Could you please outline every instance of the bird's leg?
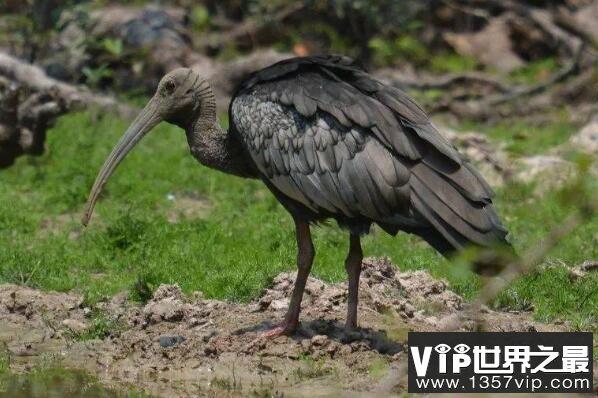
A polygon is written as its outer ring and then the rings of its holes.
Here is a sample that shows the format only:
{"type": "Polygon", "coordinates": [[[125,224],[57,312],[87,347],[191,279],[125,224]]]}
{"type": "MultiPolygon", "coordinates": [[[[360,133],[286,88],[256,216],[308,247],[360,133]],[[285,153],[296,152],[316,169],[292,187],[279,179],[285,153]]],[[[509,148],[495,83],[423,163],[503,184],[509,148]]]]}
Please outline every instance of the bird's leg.
{"type": "Polygon", "coordinates": [[[285,334],[290,334],[294,332],[298,325],[301,303],[305,287],[311,268],[315,254],[314,246],[312,242],[310,228],[308,223],[295,217],[297,248],[297,261],[298,271],[289,307],[284,320],[281,324],[268,331],[263,334],[264,337],[276,337],[285,334]]]}
{"type": "Polygon", "coordinates": [[[347,308],[346,327],[349,329],[355,329],[357,326],[357,314],[358,296],[359,282],[361,271],[363,255],[359,235],[351,234],[349,252],[345,261],[345,267],[348,274],[348,279],[349,283],[347,308]]]}

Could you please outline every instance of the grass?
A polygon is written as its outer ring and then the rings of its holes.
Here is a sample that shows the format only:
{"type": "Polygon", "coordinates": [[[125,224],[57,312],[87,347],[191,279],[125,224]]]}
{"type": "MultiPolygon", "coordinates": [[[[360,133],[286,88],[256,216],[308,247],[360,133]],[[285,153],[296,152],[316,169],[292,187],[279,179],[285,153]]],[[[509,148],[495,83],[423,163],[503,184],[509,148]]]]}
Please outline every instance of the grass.
{"type": "Polygon", "coordinates": [[[325,358],[314,359],[308,355],[303,355],[299,357],[300,362],[300,366],[296,368],[292,371],[292,376],[297,382],[301,382],[307,380],[313,379],[320,378],[327,375],[335,373],[335,368],[326,363],[325,358]]]}
{"type": "Polygon", "coordinates": [[[74,339],[78,341],[84,341],[96,339],[102,339],[106,337],[117,333],[125,329],[125,325],[117,320],[112,319],[106,314],[96,309],[92,314],[89,328],[81,332],[73,333],[74,339]]]}
{"type": "MultiPolygon", "coordinates": [[[[90,226],[84,230],[78,222],[90,187],[105,157],[127,126],[125,122],[108,115],[81,113],[64,116],[48,134],[47,153],[38,158],[21,157],[15,166],[0,173],[0,283],[19,283],[39,288],[63,291],[74,289],[84,293],[89,304],[127,289],[133,298],[143,302],[160,283],[178,283],[186,293],[200,289],[207,297],[243,301],[254,298],[280,271],[295,269],[295,239],[291,218],[261,183],[228,176],[201,166],[189,155],[184,134],[176,128],[163,123],[131,153],[107,185],[90,226]],[[168,216],[181,196],[205,198],[209,203],[207,214],[194,218],[181,217],[177,223],[167,222],[168,216]]],[[[565,268],[556,267],[519,280],[500,298],[499,305],[518,307],[526,300],[534,306],[539,316],[546,319],[559,318],[597,318],[598,298],[589,292],[597,279],[572,283],[564,280],[565,268]]],[[[417,238],[402,233],[395,239],[376,229],[364,242],[364,252],[370,256],[389,256],[403,269],[426,269],[435,276],[446,278],[454,290],[468,298],[473,297],[480,285],[478,278],[468,271],[450,264],[417,238]]],[[[517,249],[526,248],[542,239],[548,228],[559,223],[573,210],[562,203],[556,193],[534,198],[530,187],[509,187],[498,192],[498,207],[512,233],[517,249]]],[[[316,256],[313,274],[327,281],[339,281],[346,279],[343,262],[347,249],[347,234],[332,224],[314,229],[316,256]]],[[[575,231],[550,253],[551,260],[570,266],[596,256],[596,229],[598,222],[594,221],[575,231]]],[[[562,129],[548,126],[540,132],[550,137],[562,129]]]]}
{"type": "Polygon", "coordinates": [[[117,390],[103,386],[93,377],[86,373],[79,370],[66,369],[58,368],[36,368],[25,374],[0,373],[0,398],[34,398],[57,397],[96,397],[149,398],[149,394],[133,388],[126,390],[117,390]]]}
{"type": "Polygon", "coordinates": [[[564,110],[556,110],[550,123],[535,124],[522,120],[507,120],[488,126],[481,126],[468,122],[462,124],[458,129],[478,131],[486,135],[494,142],[504,144],[506,150],[516,155],[536,155],[541,154],[554,147],[566,143],[569,138],[579,130],[570,120],[569,114],[564,110]]]}

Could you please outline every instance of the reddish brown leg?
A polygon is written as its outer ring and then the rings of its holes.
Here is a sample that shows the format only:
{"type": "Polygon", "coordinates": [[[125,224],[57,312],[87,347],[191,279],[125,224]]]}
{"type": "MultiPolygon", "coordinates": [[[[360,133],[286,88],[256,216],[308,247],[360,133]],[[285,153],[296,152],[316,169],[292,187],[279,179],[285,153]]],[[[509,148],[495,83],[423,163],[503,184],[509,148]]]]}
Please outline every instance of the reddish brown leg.
{"type": "Polygon", "coordinates": [[[292,334],[297,329],[301,307],[301,303],[306,282],[309,275],[315,254],[314,246],[312,242],[309,224],[302,220],[295,218],[296,234],[298,252],[297,255],[297,261],[298,271],[289,307],[284,320],[281,324],[268,331],[263,334],[264,337],[276,337],[285,334],[292,334]]]}
{"type": "Polygon", "coordinates": [[[350,237],[350,245],[349,252],[345,261],[345,267],[348,274],[349,283],[347,309],[346,326],[349,329],[355,329],[357,326],[357,313],[358,299],[359,281],[361,270],[363,255],[359,235],[351,234],[350,237]]]}

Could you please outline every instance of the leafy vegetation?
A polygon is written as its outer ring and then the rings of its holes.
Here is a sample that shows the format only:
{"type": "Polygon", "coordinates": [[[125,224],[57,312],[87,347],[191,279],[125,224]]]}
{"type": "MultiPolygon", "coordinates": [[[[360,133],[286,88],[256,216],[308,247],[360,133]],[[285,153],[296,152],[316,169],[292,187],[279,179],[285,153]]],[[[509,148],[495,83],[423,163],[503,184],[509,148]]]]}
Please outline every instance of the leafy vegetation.
{"type": "Polygon", "coordinates": [[[35,368],[28,373],[19,375],[6,372],[0,372],[0,397],[23,398],[40,398],[57,396],[83,397],[147,398],[151,396],[137,389],[131,389],[123,391],[105,387],[93,377],[84,372],[77,370],[66,369],[58,367],[44,368],[35,368]]]}
{"type": "MultiPolygon", "coordinates": [[[[202,167],[189,155],[184,136],[177,128],[163,123],[132,152],[108,184],[90,226],[84,230],[78,221],[90,187],[103,160],[126,127],[126,122],[107,115],[91,113],[66,115],[49,134],[47,153],[40,158],[21,158],[16,165],[0,174],[0,282],[25,284],[34,287],[63,291],[74,289],[84,293],[89,304],[126,289],[135,300],[145,301],[160,283],[178,283],[186,293],[200,289],[208,297],[244,301],[254,298],[280,271],[295,269],[295,244],[293,224],[289,216],[260,182],[236,178],[202,167]],[[201,217],[180,217],[176,223],[168,220],[181,198],[204,198],[206,211],[201,217]]],[[[567,267],[597,256],[594,232],[598,222],[594,220],[575,231],[551,251],[549,263],[560,264],[519,279],[497,301],[498,306],[510,308],[534,307],[539,317],[587,320],[597,317],[598,296],[592,293],[597,281],[595,275],[576,282],[566,281],[567,267]]],[[[533,186],[511,186],[498,191],[498,207],[512,233],[515,246],[520,250],[536,244],[550,227],[557,224],[573,211],[573,206],[563,202],[557,192],[550,192],[540,198],[533,195],[533,186]]],[[[445,260],[419,239],[401,232],[395,239],[376,229],[364,240],[364,252],[371,256],[389,256],[403,269],[426,269],[437,277],[447,278],[454,290],[468,298],[473,298],[481,281],[464,266],[445,260]]],[[[346,278],[343,263],[347,248],[347,234],[330,224],[313,229],[317,252],[313,274],[327,281],[340,281],[346,278]]],[[[561,128],[547,127],[538,131],[550,137],[561,128]]],[[[95,335],[106,330],[99,320],[95,335]]]]}
{"type": "Polygon", "coordinates": [[[464,130],[474,130],[482,132],[495,142],[504,145],[506,150],[516,155],[535,155],[543,153],[552,148],[565,143],[577,130],[576,126],[571,122],[569,113],[565,110],[555,110],[551,116],[551,121],[547,123],[546,122],[533,124],[524,120],[517,120],[507,119],[489,126],[480,126],[470,122],[465,122],[459,127],[464,130]]]}

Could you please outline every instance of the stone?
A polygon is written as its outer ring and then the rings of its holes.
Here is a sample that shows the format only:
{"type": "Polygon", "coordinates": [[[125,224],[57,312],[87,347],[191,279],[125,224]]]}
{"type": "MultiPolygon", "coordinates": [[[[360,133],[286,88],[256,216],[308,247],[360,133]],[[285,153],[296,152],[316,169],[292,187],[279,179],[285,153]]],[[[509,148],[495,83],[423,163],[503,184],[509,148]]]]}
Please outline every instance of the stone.
{"type": "Polygon", "coordinates": [[[513,51],[507,17],[501,16],[490,20],[486,27],[479,31],[474,33],[458,33],[448,32],[444,33],[443,37],[460,55],[472,57],[482,64],[495,68],[501,72],[507,73],[524,65],[524,61],[513,51]]]}
{"type": "Polygon", "coordinates": [[[162,348],[166,348],[173,347],[182,343],[187,339],[183,336],[179,335],[174,335],[176,336],[160,336],[158,340],[159,343],[162,348]]]}
{"type": "Polygon", "coordinates": [[[153,300],[162,300],[167,298],[171,298],[181,300],[184,298],[182,291],[179,286],[175,284],[174,285],[162,284],[156,289],[153,295],[153,300]]]}
{"type": "Polygon", "coordinates": [[[73,319],[66,319],[62,321],[62,325],[66,327],[70,330],[76,333],[82,333],[86,331],[89,327],[86,323],[73,319]]]}
{"type": "Polygon", "coordinates": [[[288,298],[285,298],[281,299],[275,300],[271,302],[270,307],[271,308],[275,310],[282,310],[288,308],[289,304],[289,300],[288,298]]]}
{"type": "Polygon", "coordinates": [[[329,340],[328,341],[328,336],[324,335],[316,335],[311,338],[311,341],[312,345],[317,346],[323,346],[327,344],[329,340]]]}
{"type": "Polygon", "coordinates": [[[574,176],[575,169],[572,163],[563,159],[558,156],[550,155],[537,155],[523,158],[518,161],[518,171],[515,177],[516,180],[523,183],[530,183],[535,181],[539,182],[538,187],[534,194],[541,194],[552,189],[557,189],[563,186],[570,178],[574,176]]]}
{"type": "Polygon", "coordinates": [[[585,153],[592,154],[598,153],[598,117],[596,117],[587,124],[577,133],[571,137],[570,142],[573,147],[585,153]]]}

